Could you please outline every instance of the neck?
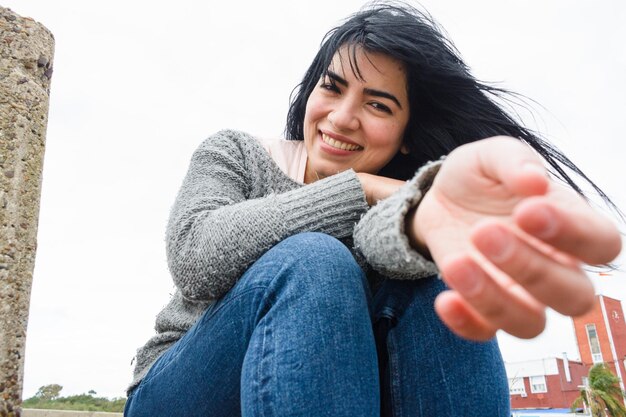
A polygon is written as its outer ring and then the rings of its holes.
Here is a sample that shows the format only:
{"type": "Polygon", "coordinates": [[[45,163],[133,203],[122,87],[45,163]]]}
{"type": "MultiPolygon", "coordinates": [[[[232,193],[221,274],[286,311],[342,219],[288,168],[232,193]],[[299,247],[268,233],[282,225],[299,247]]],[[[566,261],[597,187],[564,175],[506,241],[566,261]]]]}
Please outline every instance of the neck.
{"type": "Polygon", "coordinates": [[[317,172],[311,167],[308,158],[307,161],[305,170],[304,181],[305,184],[309,184],[317,181],[321,179],[317,172]]]}

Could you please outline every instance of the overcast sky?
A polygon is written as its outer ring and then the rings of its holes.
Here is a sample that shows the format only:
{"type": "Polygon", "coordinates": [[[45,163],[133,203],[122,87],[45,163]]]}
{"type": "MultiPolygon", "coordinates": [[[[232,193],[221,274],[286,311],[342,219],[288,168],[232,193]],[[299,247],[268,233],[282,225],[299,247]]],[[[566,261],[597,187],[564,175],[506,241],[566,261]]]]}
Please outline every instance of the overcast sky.
{"type": "MultiPolygon", "coordinates": [[[[56,43],[36,261],[27,344],[24,398],[31,397],[42,384],[63,384],[65,395],[95,390],[103,396],[121,396],[131,377],[131,360],[136,350],[153,334],[154,317],[174,291],[165,261],[164,232],[168,214],[194,148],[208,135],[223,128],[234,128],[265,137],[281,137],[290,93],[312,59],[324,33],[364,3],[355,0],[281,1],[158,1],[0,0],[2,5],[42,23],[55,34],[56,43]]],[[[534,117],[522,111],[525,120],[556,143],[622,207],[626,208],[625,166],[626,146],[623,123],[626,113],[626,5],[625,1],[506,0],[424,0],[422,4],[443,25],[478,78],[499,83],[536,101],[534,117]]],[[[570,321],[552,313],[545,333],[531,342],[499,335],[505,360],[512,361],[568,353],[571,359],[579,357],[570,321]]],[[[614,272],[612,276],[593,279],[600,293],[626,301],[625,272],[614,272]]]]}

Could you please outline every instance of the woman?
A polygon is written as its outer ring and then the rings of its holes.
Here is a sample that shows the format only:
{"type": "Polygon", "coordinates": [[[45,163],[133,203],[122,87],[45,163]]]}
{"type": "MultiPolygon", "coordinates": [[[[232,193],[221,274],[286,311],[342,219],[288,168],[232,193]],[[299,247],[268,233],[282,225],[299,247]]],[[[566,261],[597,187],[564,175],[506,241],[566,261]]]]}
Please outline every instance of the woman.
{"type": "Polygon", "coordinates": [[[329,33],[296,93],[288,115],[287,141],[264,143],[242,132],[222,131],[208,139],[197,149],[171,214],[167,232],[168,263],[178,290],[156,320],[156,334],[139,352],[125,412],[126,416],[251,416],[262,415],[341,416],[412,415],[431,416],[509,416],[508,385],[494,335],[498,328],[521,337],[533,337],[543,330],[546,305],[570,315],[586,312],[593,303],[593,288],[577,264],[610,262],[620,251],[620,237],[612,224],[591,211],[581,198],[550,181],[535,148],[556,173],[577,189],[560,165],[582,173],[561,154],[519,125],[488,97],[497,91],[476,82],[452,47],[428,18],[407,6],[375,5],[360,12],[329,33]]]}

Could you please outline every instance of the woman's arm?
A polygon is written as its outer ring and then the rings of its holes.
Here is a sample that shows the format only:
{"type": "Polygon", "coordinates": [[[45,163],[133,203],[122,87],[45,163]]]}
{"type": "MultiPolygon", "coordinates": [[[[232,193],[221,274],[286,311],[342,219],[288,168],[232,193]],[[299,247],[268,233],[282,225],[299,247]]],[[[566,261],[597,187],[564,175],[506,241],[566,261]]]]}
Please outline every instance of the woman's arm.
{"type": "Polygon", "coordinates": [[[367,208],[361,185],[353,170],[301,187],[289,183],[283,175],[276,175],[277,170],[266,153],[251,137],[238,132],[223,131],[206,140],[194,153],[190,166],[171,213],[166,236],[168,264],[175,283],[187,299],[217,299],[229,290],[248,267],[270,248],[290,235],[308,231],[318,231],[340,238],[351,235],[354,225],[367,208]]]}

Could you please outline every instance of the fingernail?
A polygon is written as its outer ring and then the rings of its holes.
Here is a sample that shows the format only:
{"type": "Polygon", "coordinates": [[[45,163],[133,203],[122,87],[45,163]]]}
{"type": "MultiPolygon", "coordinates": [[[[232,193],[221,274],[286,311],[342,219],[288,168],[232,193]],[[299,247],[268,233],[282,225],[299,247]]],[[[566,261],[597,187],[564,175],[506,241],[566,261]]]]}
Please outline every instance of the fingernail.
{"type": "Polygon", "coordinates": [[[475,264],[471,263],[457,264],[451,274],[454,283],[453,287],[458,291],[467,296],[471,296],[480,292],[482,282],[480,276],[481,272],[475,264]]]}
{"type": "Polygon", "coordinates": [[[508,258],[513,247],[513,239],[508,233],[499,226],[492,226],[488,232],[481,233],[480,237],[475,239],[475,243],[479,250],[488,258],[496,263],[504,261],[508,258]]]}
{"type": "Polygon", "coordinates": [[[466,316],[458,312],[455,313],[449,317],[450,323],[454,328],[460,328],[465,326],[467,322],[468,321],[466,316]]]}
{"type": "Polygon", "coordinates": [[[557,228],[556,220],[552,210],[546,207],[540,207],[535,209],[534,216],[534,223],[532,229],[528,231],[541,239],[545,239],[552,238],[556,234],[557,228]]]}

